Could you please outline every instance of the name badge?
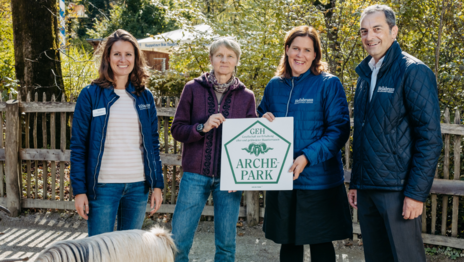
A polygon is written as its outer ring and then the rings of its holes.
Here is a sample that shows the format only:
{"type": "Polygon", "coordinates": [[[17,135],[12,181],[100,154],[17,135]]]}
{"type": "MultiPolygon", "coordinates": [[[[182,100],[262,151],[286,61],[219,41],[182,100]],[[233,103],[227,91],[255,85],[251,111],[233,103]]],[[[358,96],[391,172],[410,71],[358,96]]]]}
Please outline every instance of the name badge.
{"type": "Polygon", "coordinates": [[[97,117],[99,116],[106,115],[106,108],[99,108],[101,109],[96,109],[92,111],[93,117],[97,117]]]}

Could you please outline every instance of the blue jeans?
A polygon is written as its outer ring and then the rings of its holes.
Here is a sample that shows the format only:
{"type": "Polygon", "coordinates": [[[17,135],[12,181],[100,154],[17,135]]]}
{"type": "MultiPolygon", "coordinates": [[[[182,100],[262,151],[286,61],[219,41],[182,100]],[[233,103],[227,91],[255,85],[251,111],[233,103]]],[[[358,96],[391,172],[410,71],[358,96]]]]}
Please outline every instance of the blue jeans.
{"type": "Polygon", "coordinates": [[[180,185],[179,194],[172,221],[172,230],[173,238],[179,251],[176,255],[175,262],[189,262],[188,255],[191,248],[197,226],[202,212],[209,196],[211,192],[213,193],[214,207],[215,245],[216,245],[215,262],[231,262],[235,261],[236,233],[236,225],[239,214],[240,203],[242,192],[229,193],[226,191],[220,191],[220,180],[217,178],[207,177],[196,173],[184,172],[180,185]]]}
{"type": "Polygon", "coordinates": [[[117,215],[117,230],[122,230],[141,229],[145,216],[147,202],[148,198],[149,188],[143,180],[142,182],[128,183],[98,183],[95,187],[96,195],[96,199],[89,198],[88,231],[88,235],[92,236],[113,231],[116,217],[117,215]]]}

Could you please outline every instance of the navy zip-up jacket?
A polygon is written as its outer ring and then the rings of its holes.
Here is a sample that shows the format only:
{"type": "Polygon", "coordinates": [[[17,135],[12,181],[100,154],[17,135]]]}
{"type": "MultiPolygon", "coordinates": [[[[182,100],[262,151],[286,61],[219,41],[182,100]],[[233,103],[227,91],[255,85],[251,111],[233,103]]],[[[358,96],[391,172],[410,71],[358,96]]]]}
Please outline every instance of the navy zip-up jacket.
{"type": "MultiPolygon", "coordinates": [[[[90,85],[83,89],[78,98],[74,112],[71,142],[71,172],[70,177],[74,195],[85,194],[90,198],[96,198],[95,189],[98,179],[104,148],[107,130],[108,119],[111,112],[111,107],[119,97],[114,91],[113,87],[106,88],[102,88],[96,85],[90,85]]],[[[129,84],[126,90],[134,100],[134,106],[137,112],[141,126],[143,147],[143,153],[145,180],[152,190],[155,188],[164,188],[164,184],[160,156],[159,135],[157,129],[158,122],[156,110],[152,93],[148,90],[144,90],[139,97],[134,94],[135,89],[133,85],[129,84]]]]}
{"type": "Polygon", "coordinates": [[[337,77],[324,72],[316,76],[309,70],[298,77],[287,79],[279,77],[272,78],[265,89],[263,98],[258,109],[259,117],[270,111],[276,117],[294,117],[294,159],[304,154],[309,162],[297,180],[294,180],[293,189],[318,190],[332,188],[344,183],[344,173],[340,150],[344,145],[349,137],[350,131],[350,123],[348,107],[345,92],[342,85],[337,77]]]}
{"type": "Polygon", "coordinates": [[[354,102],[353,165],[350,189],[404,191],[404,195],[413,199],[424,202],[430,191],[442,146],[440,123],[440,111],[438,98],[436,78],[432,71],[422,62],[416,58],[402,51],[396,40],[387,52],[379,72],[371,100],[369,103],[369,93],[372,71],[368,64],[372,57],[368,55],[355,70],[359,76],[354,102]]]}

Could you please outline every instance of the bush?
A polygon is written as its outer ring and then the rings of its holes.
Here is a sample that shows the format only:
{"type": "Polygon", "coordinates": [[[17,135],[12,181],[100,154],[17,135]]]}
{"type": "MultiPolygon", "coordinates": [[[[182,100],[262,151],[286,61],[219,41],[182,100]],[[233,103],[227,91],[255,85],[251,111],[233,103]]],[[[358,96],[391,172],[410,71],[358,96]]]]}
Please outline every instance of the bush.
{"type": "Polygon", "coordinates": [[[150,76],[148,81],[147,86],[156,96],[163,96],[180,97],[185,84],[193,78],[178,72],[174,70],[168,70],[164,72],[154,70],[150,72],[150,76]]]}

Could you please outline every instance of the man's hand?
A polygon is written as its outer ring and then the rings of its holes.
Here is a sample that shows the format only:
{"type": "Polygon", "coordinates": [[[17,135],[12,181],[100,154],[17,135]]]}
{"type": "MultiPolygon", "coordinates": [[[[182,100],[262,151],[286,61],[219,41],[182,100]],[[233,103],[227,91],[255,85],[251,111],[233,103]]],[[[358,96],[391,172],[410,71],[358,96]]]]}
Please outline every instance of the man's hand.
{"type": "Polygon", "coordinates": [[[88,220],[89,208],[89,204],[88,199],[86,194],[79,194],[75,196],[75,207],[78,213],[83,219],[88,220]]]}
{"type": "Polygon", "coordinates": [[[294,175],[293,180],[295,180],[299,178],[299,175],[304,169],[308,164],[308,161],[305,155],[302,155],[295,159],[293,164],[289,170],[288,172],[291,173],[293,172],[294,175]]]}
{"type": "Polygon", "coordinates": [[[349,204],[353,207],[353,208],[358,209],[357,206],[357,190],[355,189],[350,189],[348,195],[349,204]]]}
{"type": "Polygon", "coordinates": [[[204,125],[203,132],[206,133],[210,131],[211,129],[216,128],[217,128],[226,120],[224,116],[220,113],[216,114],[214,114],[209,117],[207,121],[204,125]]]}
{"type": "Polygon", "coordinates": [[[272,122],[275,118],[275,116],[270,112],[265,113],[262,117],[262,118],[266,118],[268,121],[272,122]]]}
{"type": "Polygon", "coordinates": [[[160,188],[155,188],[151,196],[151,207],[152,211],[150,212],[150,216],[151,216],[156,212],[158,211],[161,206],[163,198],[162,196],[162,192],[160,188]],[[155,203],[156,201],[156,205],[155,207],[155,203]]]}
{"type": "Polygon", "coordinates": [[[418,217],[422,214],[423,210],[423,202],[418,201],[408,197],[405,197],[403,205],[403,212],[402,214],[404,219],[414,219],[418,217]]]}

